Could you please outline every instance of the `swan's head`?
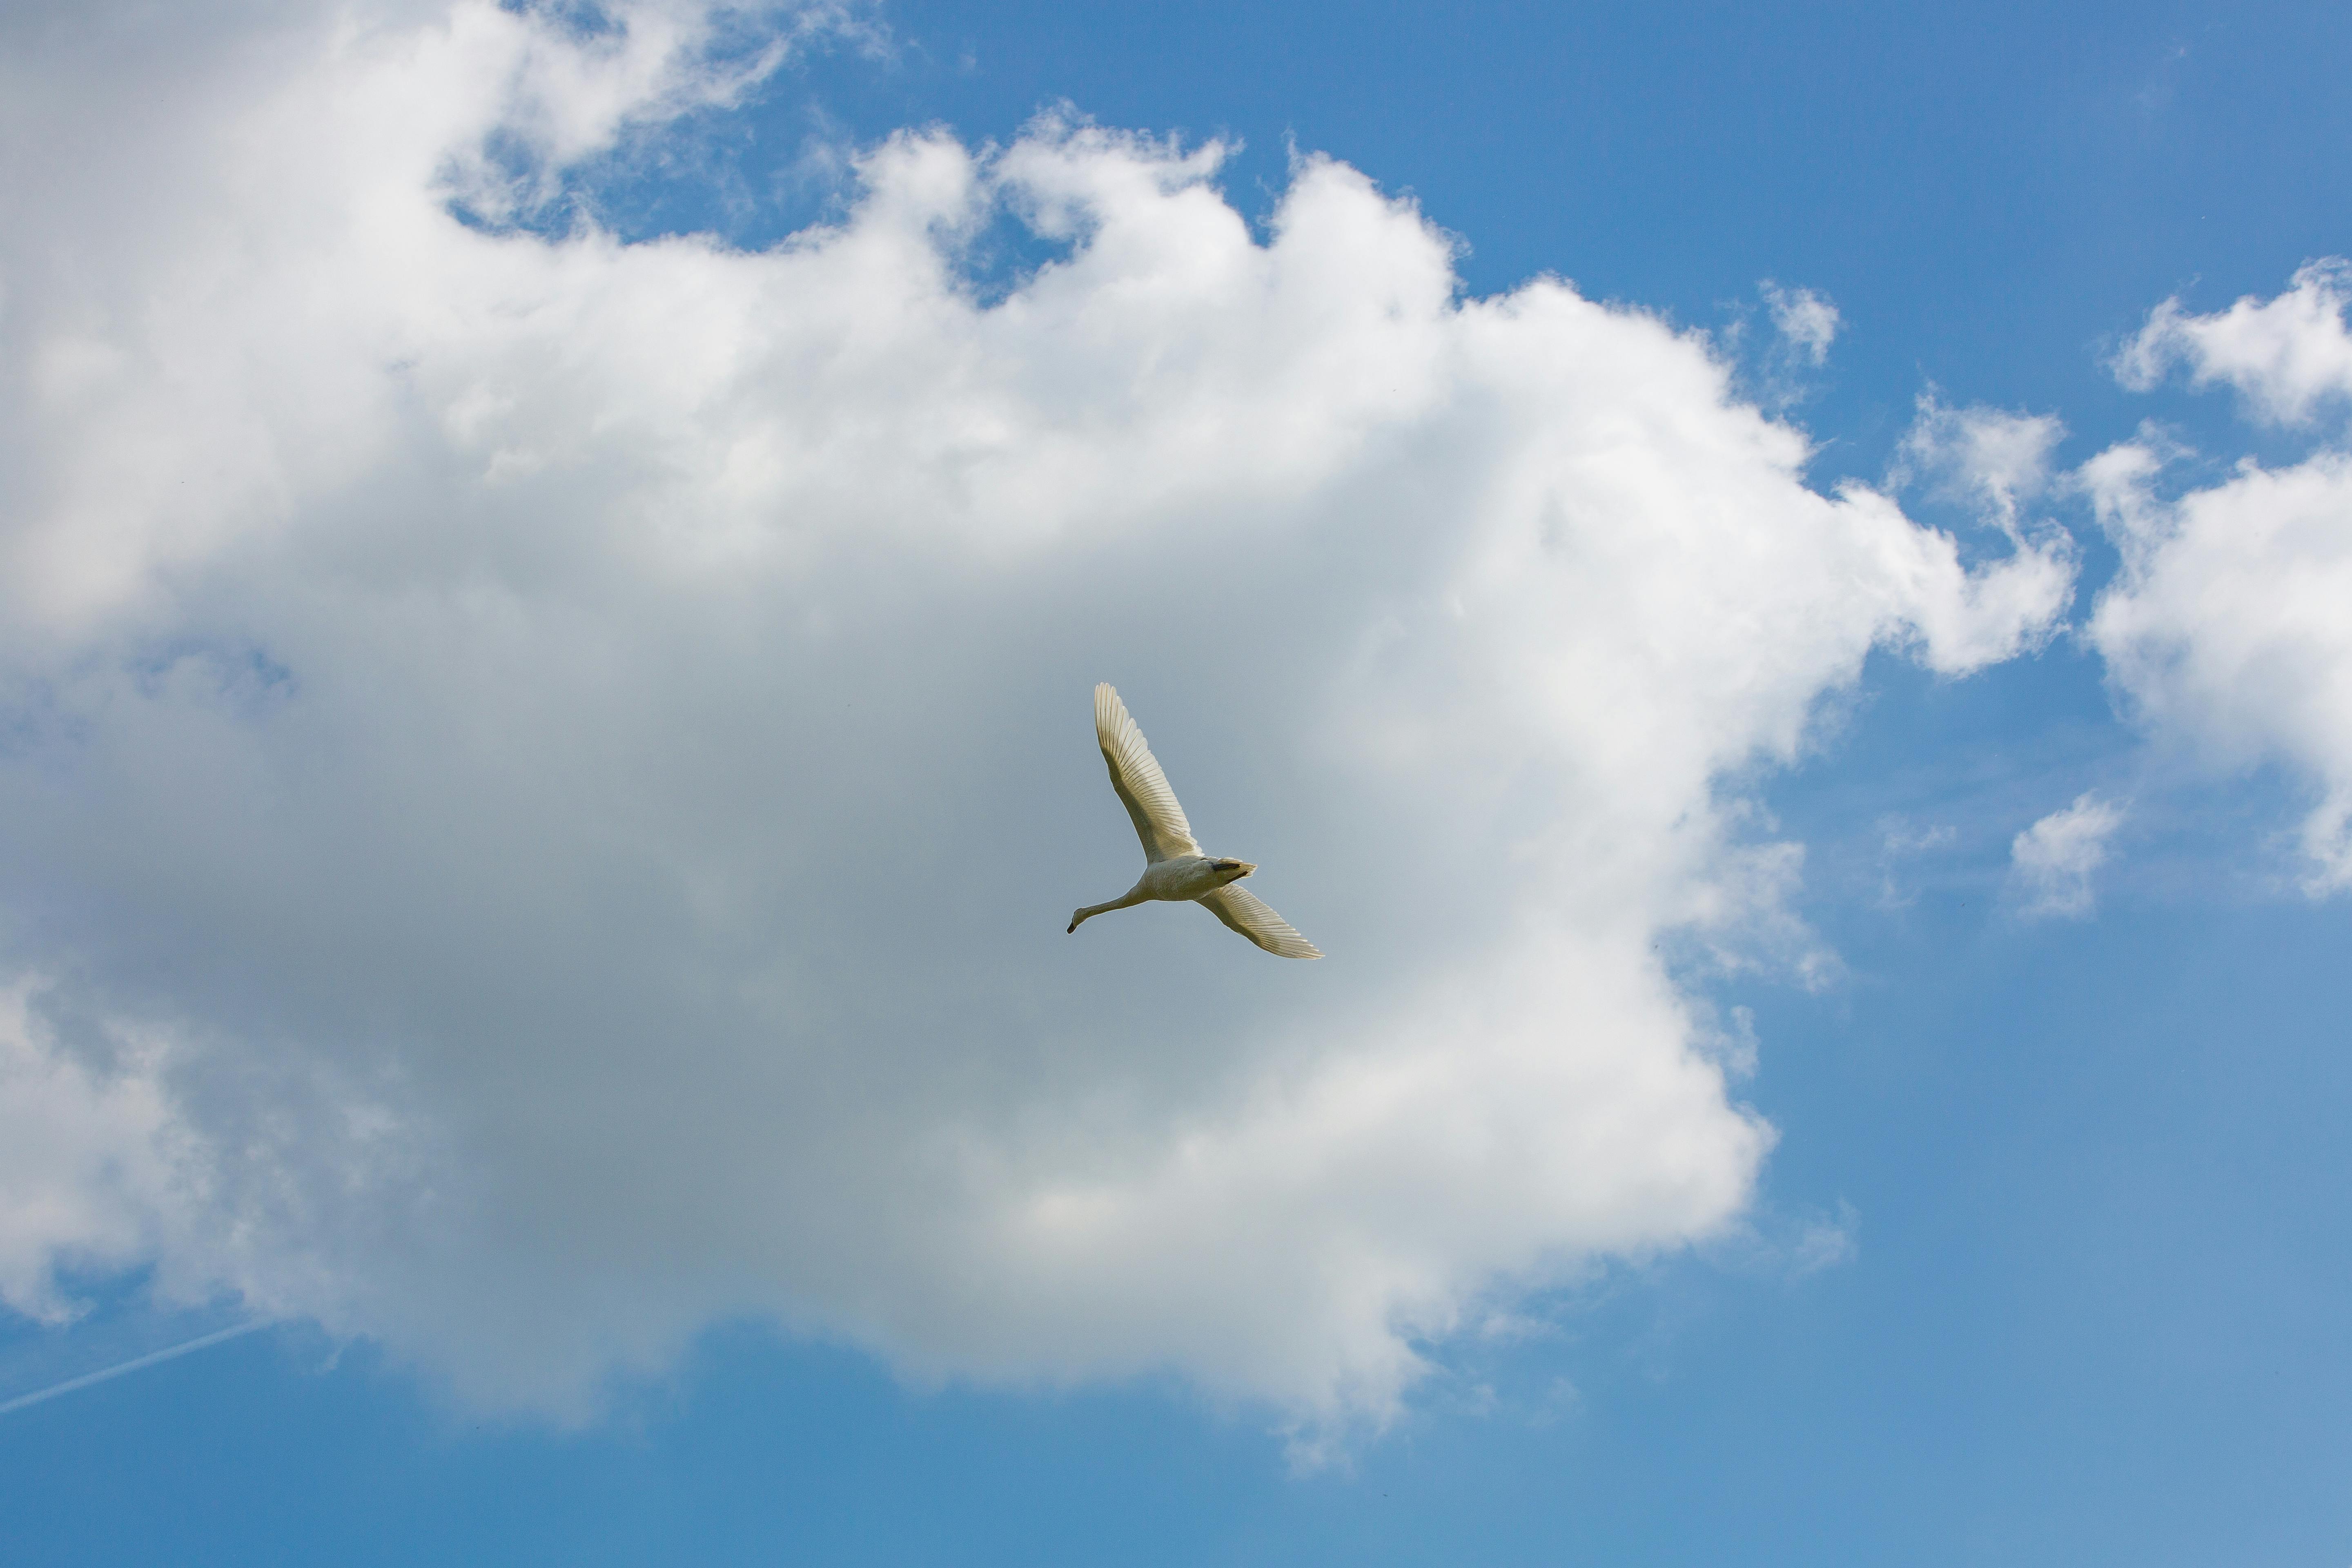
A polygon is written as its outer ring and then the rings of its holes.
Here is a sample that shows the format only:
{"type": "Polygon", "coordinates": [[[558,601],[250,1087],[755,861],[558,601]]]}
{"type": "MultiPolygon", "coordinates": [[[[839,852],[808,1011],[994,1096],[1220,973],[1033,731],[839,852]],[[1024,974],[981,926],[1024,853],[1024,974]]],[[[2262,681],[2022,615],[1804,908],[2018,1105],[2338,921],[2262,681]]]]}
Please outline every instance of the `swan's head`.
{"type": "Polygon", "coordinates": [[[1213,862],[1213,868],[1216,873],[1222,885],[1250,876],[1257,868],[1255,864],[1231,858],[1221,858],[1213,862]]]}

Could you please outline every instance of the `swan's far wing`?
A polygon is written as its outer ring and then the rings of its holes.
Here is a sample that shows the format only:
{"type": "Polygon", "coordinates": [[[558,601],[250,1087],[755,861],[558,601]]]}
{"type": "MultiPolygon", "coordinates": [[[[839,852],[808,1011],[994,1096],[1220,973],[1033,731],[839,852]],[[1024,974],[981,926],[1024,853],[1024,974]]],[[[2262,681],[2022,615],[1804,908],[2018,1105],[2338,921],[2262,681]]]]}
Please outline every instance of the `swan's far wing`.
{"type": "Polygon", "coordinates": [[[1323,956],[1322,952],[1261,900],[1236,884],[1229,884],[1196,900],[1228,927],[1268,952],[1286,958],[1316,959],[1323,956]]]}
{"type": "Polygon", "coordinates": [[[1130,816],[1150,863],[1202,853],[1192,837],[1186,816],[1141,733],[1112,686],[1103,682],[1095,688],[1095,709],[1098,740],[1115,789],[1130,816]]]}

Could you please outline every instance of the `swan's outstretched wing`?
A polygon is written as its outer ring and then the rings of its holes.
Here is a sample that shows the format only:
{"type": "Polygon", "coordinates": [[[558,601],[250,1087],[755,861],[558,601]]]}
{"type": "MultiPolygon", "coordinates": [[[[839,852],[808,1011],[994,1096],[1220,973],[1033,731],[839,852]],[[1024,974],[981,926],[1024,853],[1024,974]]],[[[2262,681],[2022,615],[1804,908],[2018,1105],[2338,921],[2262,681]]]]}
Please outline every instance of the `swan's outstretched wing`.
{"type": "Polygon", "coordinates": [[[1115,790],[1129,813],[1150,863],[1202,853],[1192,837],[1186,816],[1141,733],[1111,685],[1103,682],[1095,688],[1095,710],[1098,739],[1115,790]]]}
{"type": "Polygon", "coordinates": [[[1318,959],[1324,955],[1269,906],[1237,884],[1229,884],[1196,900],[1227,926],[1266,951],[1287,959],[1318,959]]]}

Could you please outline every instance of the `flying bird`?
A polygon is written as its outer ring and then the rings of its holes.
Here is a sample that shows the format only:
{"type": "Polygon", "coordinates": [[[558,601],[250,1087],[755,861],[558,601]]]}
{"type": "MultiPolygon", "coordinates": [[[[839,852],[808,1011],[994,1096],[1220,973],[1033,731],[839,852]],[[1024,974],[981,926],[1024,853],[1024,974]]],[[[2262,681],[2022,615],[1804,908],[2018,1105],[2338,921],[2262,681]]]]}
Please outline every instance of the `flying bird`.
{"type": "Polygon", "coordinates": [[[1236,884],[1258,868],[1253,862],[1205,856],[1192,837],[1188,820],[1144,738],[1112,686],[1104,682],[1094,688],[1097,734],[1115,789],[1133,822],[1148,859],[1142,877],[1128,893],[1111,901],[1076,910],[1067,929],[1071,932],[1090,917],[1151,900],[1192,900],[1203,905],[1225,925],[1271,953],[1288,958],[1315,959],[1324,955],[1266,904],[1236,884]]]}

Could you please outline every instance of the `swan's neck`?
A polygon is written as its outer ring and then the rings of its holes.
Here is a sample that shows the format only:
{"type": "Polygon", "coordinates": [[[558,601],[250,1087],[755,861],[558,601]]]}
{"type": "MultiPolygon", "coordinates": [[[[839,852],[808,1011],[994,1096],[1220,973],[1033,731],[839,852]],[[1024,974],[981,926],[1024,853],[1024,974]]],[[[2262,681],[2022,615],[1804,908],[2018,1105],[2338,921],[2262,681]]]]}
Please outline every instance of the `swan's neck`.
{"type": "Polygon", "coordinates": [[[1099,914],[1130,907],[1148,900],[1148,895],[1144,892],[1142,883],[1116,900],[1078,910],[1074,916],[1071,930],[1087,920],[1099,914]]]}
{"type": "Polygon", "coordinates": [[[1092,914],[1109,914],[1114,910],[1131,910],[1147,899],[1143,894],[1143,885],[1139,882],[1108,902],[1097,902],[1078,911],[1080,921],[1092,914]]]}

